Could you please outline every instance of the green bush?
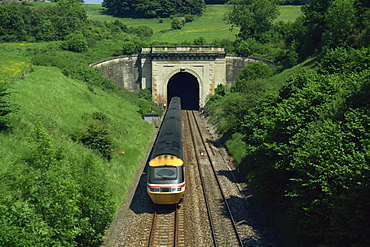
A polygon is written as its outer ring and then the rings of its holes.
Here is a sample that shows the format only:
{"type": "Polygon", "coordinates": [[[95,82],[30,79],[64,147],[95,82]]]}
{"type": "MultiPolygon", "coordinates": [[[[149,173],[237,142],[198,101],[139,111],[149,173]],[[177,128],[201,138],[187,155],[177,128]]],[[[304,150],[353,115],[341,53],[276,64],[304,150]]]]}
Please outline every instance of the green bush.
{"type": "Polygon", "coordinates": [[[141,26],[133,27],[129,27],[127,30],[128,33],[137,35],[139,37],[151,37],[153,35],[153,31],[150,27],[143,25],[139,25],[141,26]]]}
{"type": "Polygon", "coordinates": [[[138,94],[139,98],[141,98],[145,99],[149,101],[152,101],[152,93],[150,89],[148,88],[144,88],[146,89],[140,89],[139,93],[138,94]]]}
{"type": "Polygon", "coordinates": [[[82,52],[87,51],[88,47],[86,39],[82,33],[78,32],[77,32],[67,36],[65,41],[63,42],[62,47],[63,49],[75,52],[82,52]]]}
{"type": "Polygon", "coordinates": [[[257,41],[258,40],[251,38],[249,38],[245,40],[240,40],[236,41],[235,46],[235,52],[238,54],[246,56],[257,55],[263,54],[267,54],[268,48],[261,43],[257,41]]]}
{"type": "Polygon", "coordinates": [[[205,45],[206,43],[206,42],[205,38],[201,36],[201,37],[194,39],[193,44],[196,45],[205,45]]]}
{"type": "Polygon", "coordinates": [[[238,75],[238,80],[251,80],[267,78],[271,77],[273,74],[273,69],[265,64],[261,62],[255,62],[248,65],[241,70],[238,75]]]}
{"type": "Polygon", "coordinates": [[[96,112],[95,113],[87,115],[85,119],[87,126],[84,130],[77,130],[73,133],[70,134],[73,140],[80,142],[85,146],[91,149],[96,150],[105,158],[109,161],[112,157],[113,147],[113,143],[110,128],[110,121],[103,112],[96,112]]]}
{"type": "Polygon", "coordinates": [[[242,134],[238,133],[233,133],[235,134],[232,134],[231,138],[226,141],[225,143],[229,152],[233,156],[235,160],[237,165],[240,165],[243,159],[245,158],[246,154],[246,145],[244,141],[244,137],[242,134]]]}
{"type": "Polygon", "coordinates": [[[171,28],[176,30],[176,29],[180,30],[178,29],[182,29],[185,24],[185,22],[186,22],[184,17],[177,17],[173,18],[173,19],[171,23],[171,28]]]}
{"type": "Polygon", "coordinates": [[[4,82],[0,82],[0,130],[3,130],[9,127],[10,122],[8,117],[10,113],[13,113],[17,111],[17,110],[16,106],[10,103],[10,93],[6,90],[8,90],[8,84],[7,84],[4,82]]]}
{"type": "Polygon", "coordinates": [[[129,55],[135,54],[139,54],[141,52],[142,46],[143,48],[146,44],[145,43],[138,40],[132,40],[124,42],[122,49],[122,54],[129,55]]]}

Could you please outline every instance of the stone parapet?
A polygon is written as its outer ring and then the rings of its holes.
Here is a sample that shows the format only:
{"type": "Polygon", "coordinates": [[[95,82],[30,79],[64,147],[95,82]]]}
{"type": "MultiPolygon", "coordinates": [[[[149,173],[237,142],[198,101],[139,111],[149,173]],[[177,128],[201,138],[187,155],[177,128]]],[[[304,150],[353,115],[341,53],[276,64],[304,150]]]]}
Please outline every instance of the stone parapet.
{"type": "Polygon", "coordinates": [[[224,56],[225,52],[223,47],[205,46],[200,46],[192,45],[194,46],[187,45],[189,46],[155,46],[142,48],[142,52],[141,53],[142,55],[151,56],[161,56],[165,55],[182,56],[204,56],[202,55],[211,56],[224,56]]]}

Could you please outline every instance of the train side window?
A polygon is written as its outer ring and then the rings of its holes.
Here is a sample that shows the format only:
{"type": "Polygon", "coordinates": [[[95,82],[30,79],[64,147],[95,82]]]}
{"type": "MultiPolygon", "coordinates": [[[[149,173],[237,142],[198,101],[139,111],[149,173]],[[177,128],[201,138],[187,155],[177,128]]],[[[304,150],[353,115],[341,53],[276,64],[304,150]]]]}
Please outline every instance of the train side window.
{"type": "Polygon", "coordinates": [[[154,178],[157,179],[168,179],[173,180],[177,179],[177,171],[176,167],[159,167],[154,169],[154,178]]]}

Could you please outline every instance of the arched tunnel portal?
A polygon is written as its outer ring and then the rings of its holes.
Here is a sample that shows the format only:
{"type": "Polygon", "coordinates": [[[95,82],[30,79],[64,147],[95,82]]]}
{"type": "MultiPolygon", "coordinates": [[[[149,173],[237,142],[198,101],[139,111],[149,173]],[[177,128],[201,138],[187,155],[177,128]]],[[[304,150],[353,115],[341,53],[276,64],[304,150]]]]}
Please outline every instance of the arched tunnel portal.
{"type": "Polygon", "coordinates": [[[197,78],[191,74],[186,72],[181,72],[172,76],[169,81],[167,85],[167,105],[173,96],[177,96],[181,98],[182,109],[187,110],[199,110],[199,84],[197,78]]]}

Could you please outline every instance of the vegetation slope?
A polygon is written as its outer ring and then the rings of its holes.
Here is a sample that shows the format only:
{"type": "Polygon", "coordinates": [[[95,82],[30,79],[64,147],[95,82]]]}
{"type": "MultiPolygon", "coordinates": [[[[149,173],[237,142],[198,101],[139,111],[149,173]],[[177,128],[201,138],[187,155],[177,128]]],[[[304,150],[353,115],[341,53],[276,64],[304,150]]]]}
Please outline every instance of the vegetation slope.
{"type": "MultiPolygon", "coordinates": [[[[50,8],[42,5],[34,7],[0,5],[1,42],[20,41],[49,41],[48,46],[24,48],[24,44],[2,44],[2,51],[9,59],[0,68],[7,67],[6,63],[12,64],[13,70],[0,70],[7,80],[15,76],[33,61],[33,70],[23,78],[0,87],[0,120],[2,146],[7,147],[1,152],[2,168],[0,212],[2,216],[0,243],[5,246],[46,245],[76,246],[96,244],[100,241],[131,179],[141,154],[154,129],[143,122],[139,114],[154,107],[148,103],[148,92],[141,92],[141,98],[119,89],[87,64],[114,55],[138,53],[142,46],[157,44],[173,44],[171,38],[151,40],[155,35],[177,34],[175,44],[210,44],[224,46],[228,52],[244,55],[256,55],[276,61],[277,66],[271,68],[259,63],[248,66],[243,70],[233,88],[217,87],[215,96],[209,98],[206,111],[218,125],[229,149],[261,198],[277,217],[291,237],[294,246],[363,246],[368,244],[369,227],[360,228],[369,222],[367,193],[369,186],[369,90],[368,9],[367,1],[357,0],[310,1],[303,9],[303,15],[294,21],[282,22],[271,19],[261,27],[241,18],[262,18],[267,10],[262,6],[258,13],[243,11],[251,15],[238,15],[231,5],[227,13],[229,22],[236,27],[237,37],[225,38],[220,33],[227,33],[221,24],[219,30],[211,30],[207,39],[196,32],[183,32],[192,28],[202,30],[200,18],[187,23],[179,29],[169,27],[170,19],[139,20],[110,17],[109,21],[100,21],[96,13],[93,20],[74,0],[61,0],[50,8]],[[127,25],[126,20],[144,24],[127,25]],[[152,23],[156,28],[151,28],[143,23],[152,23]],[[139,133],[144,136],[137,141],[139,133]]],[[[264,1],[271,17],[277,16],[276,1],[264,1]]],[[[234,4],[250,10],[251,6],[235,0],[234,4]]],[[[251,0],[250,3],[258,5],[262,2],[251,0]]]]}

